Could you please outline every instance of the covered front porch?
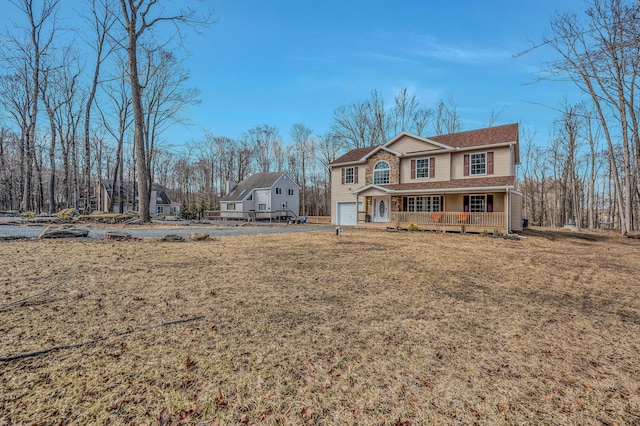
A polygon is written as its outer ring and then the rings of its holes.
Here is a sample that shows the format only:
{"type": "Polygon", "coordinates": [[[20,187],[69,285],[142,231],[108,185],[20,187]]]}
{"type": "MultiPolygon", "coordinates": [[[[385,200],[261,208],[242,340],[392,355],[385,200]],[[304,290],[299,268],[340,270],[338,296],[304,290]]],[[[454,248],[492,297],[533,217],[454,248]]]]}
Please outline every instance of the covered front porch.
{"type": "Polygon", "coordinates": [[[383,226],[397,228],[408,228],[412,225],[423,230],[428,230],[454,232],[472,232],[507,233],[507,192],[475,193],[421,194],[392,195],[378,191],[368,194],[358,194],[358,226],[367,227],[378,227],[383,226]]]}

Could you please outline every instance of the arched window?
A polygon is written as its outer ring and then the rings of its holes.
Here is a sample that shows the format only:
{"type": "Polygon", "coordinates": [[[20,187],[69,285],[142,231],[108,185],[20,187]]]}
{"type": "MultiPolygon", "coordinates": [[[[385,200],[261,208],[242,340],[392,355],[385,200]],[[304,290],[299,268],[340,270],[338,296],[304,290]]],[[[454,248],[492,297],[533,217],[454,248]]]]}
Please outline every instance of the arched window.
{"type": "Polygon", "coordinates": [[[373,184],[390,184],[390,166],[388,162],[384,161],[380,161],[375,164],[373,174],[373,184]]]}

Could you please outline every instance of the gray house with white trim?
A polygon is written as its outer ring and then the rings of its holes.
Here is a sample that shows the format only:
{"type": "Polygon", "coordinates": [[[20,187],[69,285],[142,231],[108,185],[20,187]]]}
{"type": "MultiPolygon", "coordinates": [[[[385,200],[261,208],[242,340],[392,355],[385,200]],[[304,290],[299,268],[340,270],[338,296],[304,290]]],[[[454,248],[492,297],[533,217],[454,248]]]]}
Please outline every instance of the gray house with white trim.
{"type": "Polygon", "coordinates": [[[267,219],[290,215],[298,216],[300,207],[299,195],[300,187],[284,172],[269,172],[267,173],[256,173],[237,184],[229,182],[227,194],[220,200],[220,216],[224,218],[247,219],[251,218],[260,219],[267,219]]]}

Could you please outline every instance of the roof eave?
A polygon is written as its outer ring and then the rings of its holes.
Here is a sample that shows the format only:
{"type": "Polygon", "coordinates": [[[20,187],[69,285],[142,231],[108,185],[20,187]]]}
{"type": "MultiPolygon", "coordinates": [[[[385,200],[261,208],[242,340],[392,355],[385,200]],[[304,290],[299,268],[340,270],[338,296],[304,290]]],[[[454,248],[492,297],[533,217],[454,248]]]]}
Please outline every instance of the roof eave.
{"type": "Polygon", "coordinates": [[[385,191],[391,194],[404,194],[427,193],[458,193],[477,192],[500,191],[500,192],[509,190],[514,188],[514,186],[507,186],[501,185],[499,186],[469,187],[470,188],[448,188],[426,189],[400,190],[390,190],[385,191]]]}

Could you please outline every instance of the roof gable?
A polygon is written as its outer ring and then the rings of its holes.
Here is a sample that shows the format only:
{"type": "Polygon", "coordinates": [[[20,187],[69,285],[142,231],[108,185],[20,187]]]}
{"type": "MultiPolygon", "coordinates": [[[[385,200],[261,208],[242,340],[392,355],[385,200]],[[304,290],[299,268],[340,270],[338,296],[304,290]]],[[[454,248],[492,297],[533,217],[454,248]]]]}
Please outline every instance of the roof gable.
{"type": "Polygon", "coordinates": [[[268,172],[266,173],[255,173],[248,178],[240,182],[236,187],[222,198],[221,201],[242,201],[251,194],[252,191],[256,189],[271,188],[281,177],[286,176],[286,173],[280,172],[268,172]]]}
{"type": "Polygon", "coordinates": [[[383,147],[402,153],[408,153],[425,151],[439,149],[444,149],[449,148],[448,146],[437,142],[404,132],[389,141],[383,147]]]}

